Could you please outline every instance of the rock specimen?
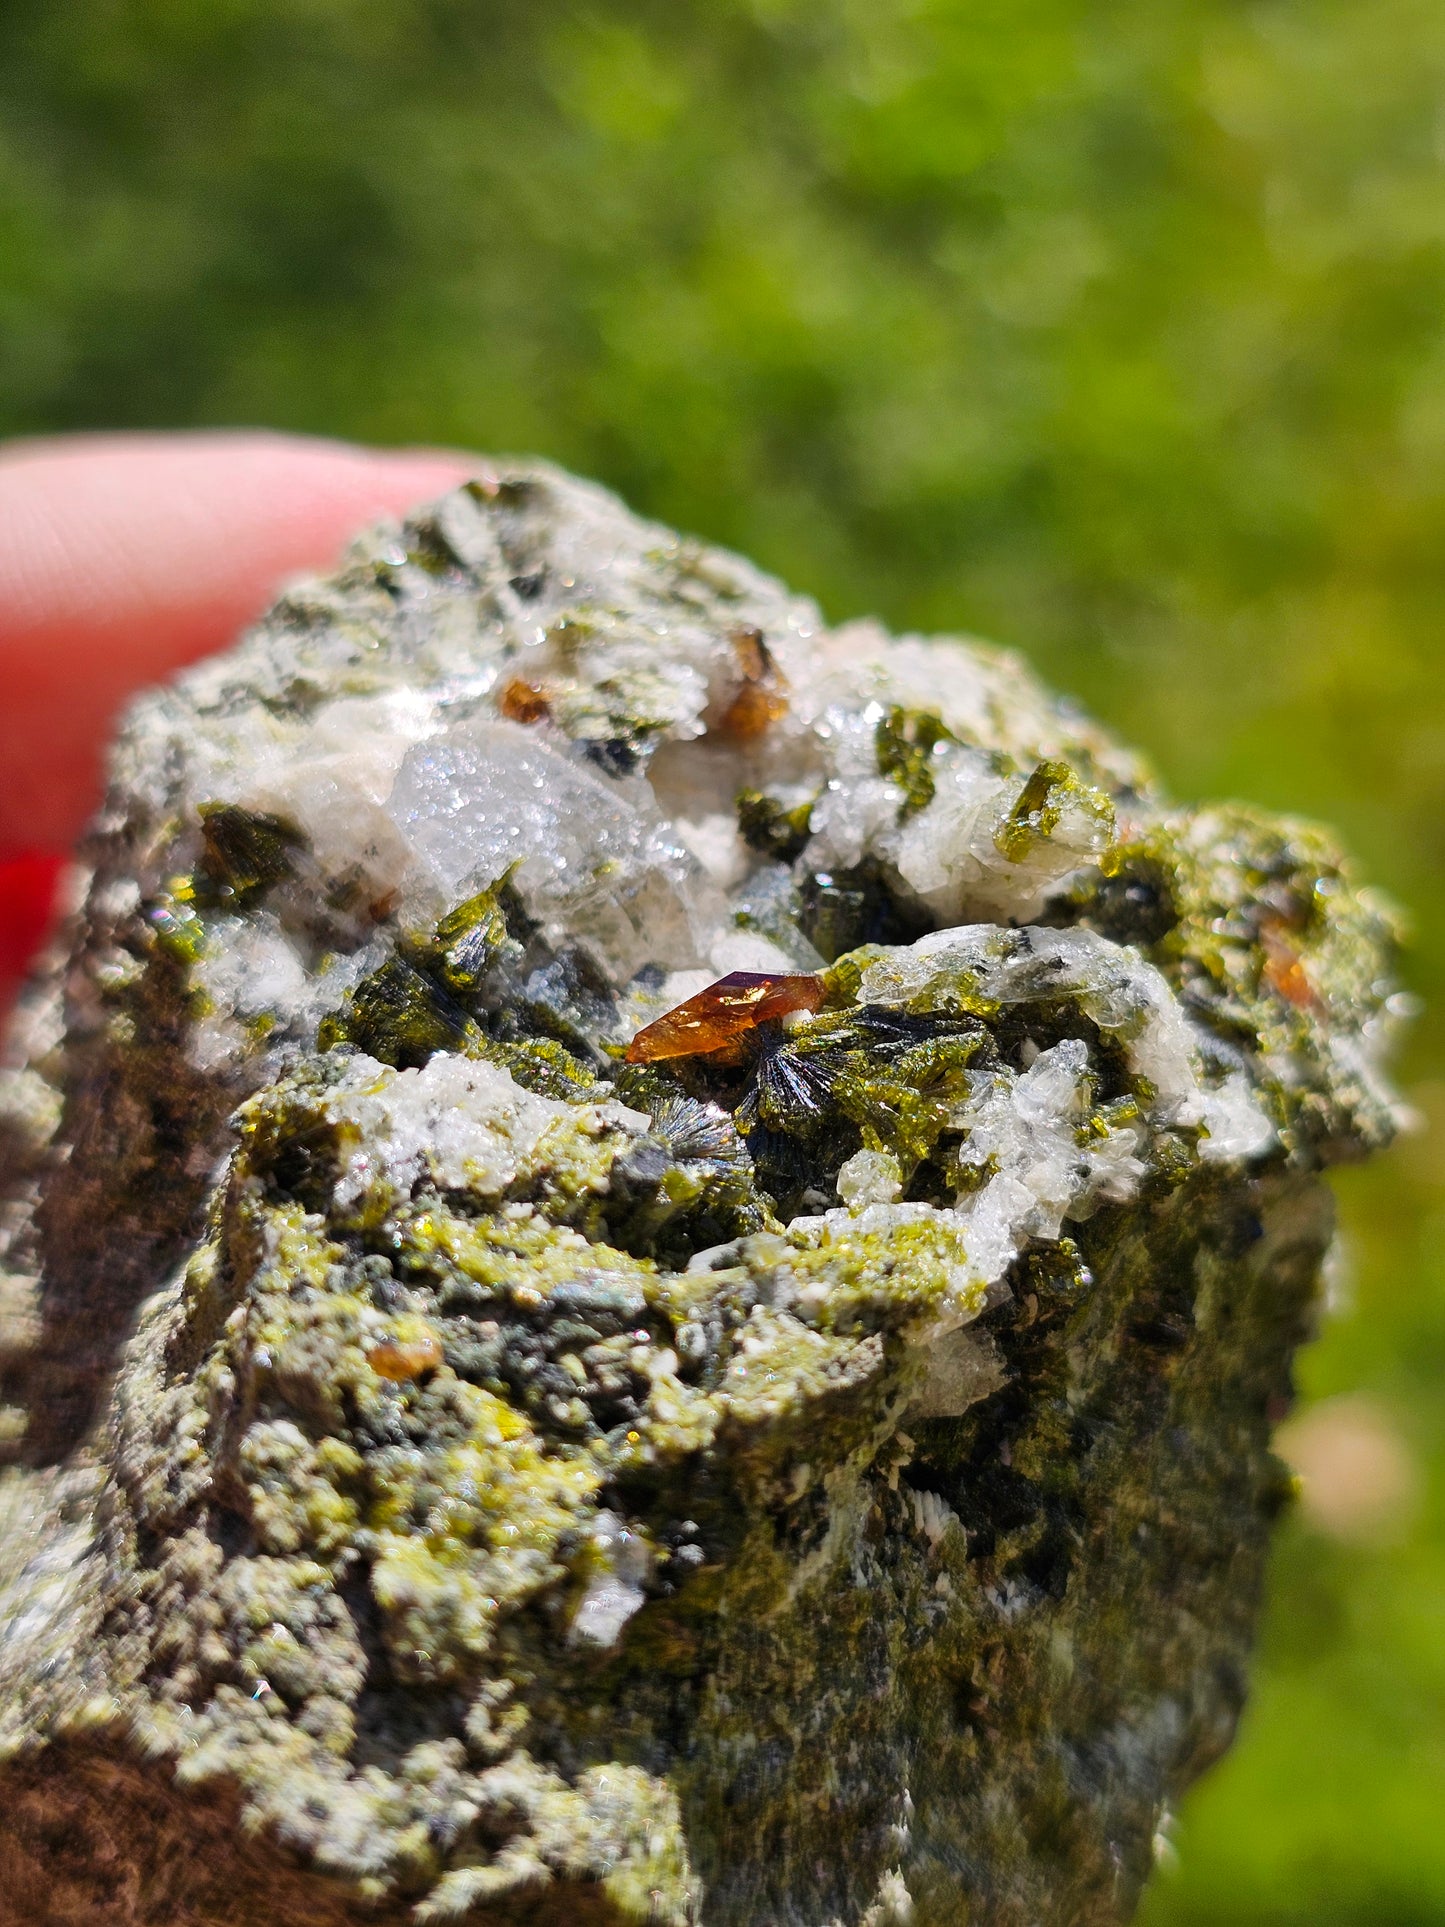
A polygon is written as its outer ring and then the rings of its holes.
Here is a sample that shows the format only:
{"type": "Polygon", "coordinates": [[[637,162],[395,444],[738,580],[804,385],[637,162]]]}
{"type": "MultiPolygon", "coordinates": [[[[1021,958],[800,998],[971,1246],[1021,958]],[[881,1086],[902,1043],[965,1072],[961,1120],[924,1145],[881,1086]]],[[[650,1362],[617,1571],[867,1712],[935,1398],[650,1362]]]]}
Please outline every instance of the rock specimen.
{"type": "Polygon", "coordinates": [[[993,650],[840,628],[742,562],[636,520],[608,495],[543,468],[505,467],[356,545],[338,576],[293,590],[236,649],[138,703],[123,733],[68,934],[16,1023],[3,1088],[3,1447],[0,1487],[0,1920],[7,1922],[651,1921],[666,1927],[859,1927],[1116,1922],[1132,1911],[1168,1801],[1227,1744],[1239,1708],[1269,1522],[1287,1491],[1268,1449],[1331,1231],[1321,1168],[1388,1139],[1389,923],[1317,832],[1240,809],[1174,810],[1129,755],[993,650]]]}

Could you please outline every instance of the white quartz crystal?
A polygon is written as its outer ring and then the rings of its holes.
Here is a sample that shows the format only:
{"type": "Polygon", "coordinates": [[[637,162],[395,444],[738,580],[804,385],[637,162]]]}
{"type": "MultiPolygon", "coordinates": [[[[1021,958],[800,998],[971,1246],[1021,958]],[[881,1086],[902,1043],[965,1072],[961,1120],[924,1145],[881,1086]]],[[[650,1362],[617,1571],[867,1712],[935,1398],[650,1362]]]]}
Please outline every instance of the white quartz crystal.
{"type": "Polygon", "coordinates": [[[866,1150],[861,1150],[845,1161],[839,1171],[836,1186],[839,1198],[852,1210],[861,1210],[872,1204],[890,1204],[897,1198],[902,1188],[901,1170],[897,1159],[890,1154],[866,1150]]]}
{"type": "Polygon", "coordinates": [[[612,782],[547,745],[513,722],[460,724],[407,753],[388,800],[387,813],[413,854],[407,877],[408,897],[439,912],[491,885],[515,866],[515,885],[534,914],[559,935],[584,939],[624,983],[645,962],[680,968],[699,961],[703,946],[721,918],[724,906],[681,839],[661,820],[645,782],[612,782]]]}

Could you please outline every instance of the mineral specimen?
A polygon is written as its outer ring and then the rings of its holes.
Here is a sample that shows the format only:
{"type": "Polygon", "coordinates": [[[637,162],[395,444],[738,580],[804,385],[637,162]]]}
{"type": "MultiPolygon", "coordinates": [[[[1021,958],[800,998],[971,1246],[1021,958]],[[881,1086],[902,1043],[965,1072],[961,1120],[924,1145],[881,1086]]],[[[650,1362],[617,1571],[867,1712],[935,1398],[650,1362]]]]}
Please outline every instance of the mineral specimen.
{"type": "Polygon", "coordinates": [[[4,1452],[0,1492],[0,1921],[22,1922],[644,1921],[712,1927],[1111,1923],[1131,1913],[1167,1803],[1227,1744],[1240,1706],[1268,1527],[1288,1488],[1268,1449],[1331,1232],[1321,1168],[1389,1139],[1390,922],[1316,830],[1238,809],[1176,810],[1132,757],[991,649],[839,628],[742,562],[636,520],[607,494],[543,468],[510,466],[359,542],[336,577],[294,589],[237,648],[135,706],[63,938],[13,1028],[0,1103],[4,1452]]]}

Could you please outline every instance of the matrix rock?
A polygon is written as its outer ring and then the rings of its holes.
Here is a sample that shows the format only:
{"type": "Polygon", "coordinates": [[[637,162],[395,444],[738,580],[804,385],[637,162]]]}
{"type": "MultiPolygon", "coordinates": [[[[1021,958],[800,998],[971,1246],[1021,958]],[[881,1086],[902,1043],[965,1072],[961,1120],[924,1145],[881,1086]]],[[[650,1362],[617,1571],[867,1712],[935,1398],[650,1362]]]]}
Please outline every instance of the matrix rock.
{"type": "Polygon", "coordinates": [[[1331,1233],[1322,1168],[1389,1139],[1390,924],[1318,831],[1239,809],[1173,809],[1135,759],[992,649],[840,628],[741,561],[632,518],[611,496],[547,469],[506,465],[355,546],[339,575],[295,589],[233,650],[138,703],[123,731],[65,935],[14,1024],[0,1106],[0,1921],[19,1923],[643,1922],[665,1927],[1024,1927],[1127,1919],[1171,1799],[1228,1744],[1239,1709],[1269,1527],[1288,1486],[1268,1448],[1331,1233]]]}

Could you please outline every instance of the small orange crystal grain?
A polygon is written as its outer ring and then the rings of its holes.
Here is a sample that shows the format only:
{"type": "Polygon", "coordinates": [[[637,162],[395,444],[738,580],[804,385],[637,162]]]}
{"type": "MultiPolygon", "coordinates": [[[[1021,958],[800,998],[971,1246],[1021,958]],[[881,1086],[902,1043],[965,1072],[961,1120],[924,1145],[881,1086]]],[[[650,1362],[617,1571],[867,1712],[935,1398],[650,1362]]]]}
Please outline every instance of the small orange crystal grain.
{"type": "Polygon", "coordinates": [[[423,1333],[415,1336],[385,1340],[367,1350],[367,1363],[377,1376],[393,1382],[411,1381],[439,1368],[443,1362],[443,1348],[433,1333],[423,1333]]]}
{"type": "Polygon", "coordinates": [[[1298,949],[1280,935],[1282,919],[1270,919],[1260,933],[1260,943],[1264,948],[1264,981],[1299,1010],[1325,1010],[1298,949]]]}
{"type": "Polygon", "coordinates": [[[825,995],[824,979],[815,975],[735,972],[721,978],[638,1032],[627,1049],[627,1062],[640,1063],[725,1050],[753,1028],[797,1011],[818,1011],[825,995]]]}
{"type": "Polygon", "coordinates": [[[1291,946],[1267,929],[1262,935],[1265,954],[1264,976],[1271,987],[1298,1009],[1321,1009],[1321,1002],[1299,954],[1291,946]]]}
{"type": "Polygon", "coordinates": [[[749,739],[759,736],[773,723],[787,713],[786,682],[773,659],[761,630],[751,628],[738,631],[732,639],[744,680],[722,718],[722,730],[736,738],[749,739]]]}
{"type": "Polygon", "coordinates": [[[509,719],[522,724],[532,724],[544,719],[550,712],[550,702],[546,690],[519,677],[513,677],[503,686],[498,699],[498,706],[502,714],[509,719]]]}

